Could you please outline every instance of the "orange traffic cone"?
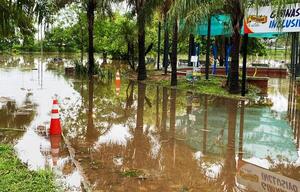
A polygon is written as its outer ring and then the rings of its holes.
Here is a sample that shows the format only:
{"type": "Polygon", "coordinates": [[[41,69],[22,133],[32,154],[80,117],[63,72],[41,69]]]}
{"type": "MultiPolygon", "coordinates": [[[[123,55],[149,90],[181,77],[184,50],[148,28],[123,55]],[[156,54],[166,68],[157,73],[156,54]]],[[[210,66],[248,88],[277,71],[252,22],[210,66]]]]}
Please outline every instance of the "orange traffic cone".
{"type": "Polygon", "coordinates": [[[54,99],[53,102],[53,107],[51,113],[51,118],[49,134],[52,135],[61,135],[62,133],[61,125],[60,123],[58,107],[58,103],[57,99],[54,99]]]}
{"type": "Polygon", "coordinates": [[[116,78],[115,82],[116,86],[116,95],[119,96],[120,95],[120,91],[121,83],[120,74],[118,70],[116,73],[116,78]]]}
{"type": "Polygon", "coordinates": [[[54,167],[55,166],[57,165],[57,162],[59,158],[60,143],[61,141],[61,135],[50,135],[51,151],[51,155],[54,167]]]}

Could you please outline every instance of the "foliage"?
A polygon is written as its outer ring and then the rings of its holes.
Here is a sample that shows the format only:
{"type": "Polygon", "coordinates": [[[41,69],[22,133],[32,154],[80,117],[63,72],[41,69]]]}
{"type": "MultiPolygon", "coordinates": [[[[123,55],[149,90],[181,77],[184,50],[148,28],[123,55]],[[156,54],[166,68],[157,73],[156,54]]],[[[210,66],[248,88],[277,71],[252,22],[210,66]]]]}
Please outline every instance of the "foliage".
{"type": "Polygon", "coordinates": [[[87,74],[87,67],[82,64],[79,60],[74,60],[73,62],[75,66],[75,73],[78,75],[82,75],[87,74]]]}
{"type": "Polygon", "coordinates": [[[16,32],[17,33],[25,34],[29,34],[33,32],[33,18],[32,20],[33,13],[34,1],[32,0],[15,1],[1,0],[0,3],[0,37],[7,37],[14,36],[16,32]]]}
{"type": "MultiPolygon", "coordinates": [[[[80,76],[82,75],[86,75],[88,71],[87,66],[80,62],[82,61],[79,60],[73,60],[72,62],[75,67],[75,71],[76,75],[80,76]]],[[[100,68],[100,64],[98,63],[95,64],[94,74],[96,75],[100,75],[102,78],[104,74],[104,69],[100,68]]]]}
{"type": "Polygon", "coordinates": [[[248,47],[247,52],[248,50],[248,55],[254,55],[263,56],[267,55],[267,51],[265,46],[264,45],[261,41],[260,39],[256,38],[249,38],[248,43],[248,47]]]}
{"type": "Polygon", "coordinates": [[[16,191],[38,191],[42,192],[47,191],[58,191],[58,187],[54,184],[54,176],[52,172],[48,170],[41,170],[36,172],[28,170],[28,168],[23,164],[21,162],[15,155],[12,147],[7,145],[0,144],[0,176],[1,174],[0,187],[1,191],[5,192],[16,191]]]}

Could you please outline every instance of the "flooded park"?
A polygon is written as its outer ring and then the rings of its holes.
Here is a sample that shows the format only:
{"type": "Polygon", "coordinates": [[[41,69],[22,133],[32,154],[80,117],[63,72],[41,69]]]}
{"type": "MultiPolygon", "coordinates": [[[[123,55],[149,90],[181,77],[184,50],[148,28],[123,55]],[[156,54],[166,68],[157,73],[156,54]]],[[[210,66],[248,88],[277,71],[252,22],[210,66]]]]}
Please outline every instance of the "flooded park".
{"type": "Polygon", "coordinates": [[[30,55],[8,56],[1,55],[0,67],[0,143],[12,144],[18,157],[32,170],[51,168],[55,173],[57,182],[61,184],[65,191],[91,190],[96,191],[248,191],[300,191],[300,171],[299,86],[287,76],[282,78],[269,78],[268,94],[259,96],[255,101],[241,99],[231,99],[169,88],[157,85],[140,83],[128,79],[126,72],[122,67],[122,63],[111,63],[109,67],[103,67],[103,75],[88,79],[65,74],[64,68],[70,64],[71,56],[61,56],[61,62],[54,61],[55,55],[30,55]],[[58,99],[63,138],[49,135],[47,130],[50,123],[53,98],[58,99]],[[116,83],[116,71],[121,71],[120,84],[116,83]]]}
{"type": "Polygon", "coordinates": [[[300,0],[271,1],[267,0],[219,0],[209,1],[187,0],[95,0],[78,1],[44,0],[9,1],[4,0],[0,7],[0,192],[160,192],[300,192],[300,14],[300,0]]]}

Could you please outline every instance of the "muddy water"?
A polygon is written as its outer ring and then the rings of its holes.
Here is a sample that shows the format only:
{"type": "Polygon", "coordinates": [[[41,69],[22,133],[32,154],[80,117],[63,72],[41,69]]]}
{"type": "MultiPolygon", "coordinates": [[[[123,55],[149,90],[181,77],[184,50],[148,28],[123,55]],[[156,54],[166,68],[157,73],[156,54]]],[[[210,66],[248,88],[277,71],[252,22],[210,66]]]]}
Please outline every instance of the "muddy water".
{"type": "Polygon", "coordinates": [[[271,79],[268,96],[262,97],[255,103],[189,93],[128,81],[122,75],[120,83],[108,78],[99,78],[86,80],[63,76],[59,70],[48,70],[50,65],[47,59],[40,61],[36,58],[31,64],[25,67],[20,63],[13,66],[3,64],[0,70],[0,94],[1,100],[0,127],[21,129],[17,131],[0,131],[1,142],[13,142],[19,157],[33,169],[44,168],[48,166],[54,168],[69,190],[79,190],[79,184],[83,177],[87,179],[94,191],[238,191],[270,191],[274,190],[293,191],[300,191],[299,126],[299,115],[296,91],[288,79],[271,79]],[[65,143],[60,141],[60,154],[49,154],[49,148],[56,146],[59,141],[40,134],[36,127],[40,125],[49,127],[52,97],[58,97],[60,106],[64,134],[75,151],[75,159],[79,162],[82,173],[72,166],[65,143]],[[17,119],[18,114],[22,114],[22,120],[17,119]],[[257,104],[267,103],[269,105],[259,106],[257,104]]]}

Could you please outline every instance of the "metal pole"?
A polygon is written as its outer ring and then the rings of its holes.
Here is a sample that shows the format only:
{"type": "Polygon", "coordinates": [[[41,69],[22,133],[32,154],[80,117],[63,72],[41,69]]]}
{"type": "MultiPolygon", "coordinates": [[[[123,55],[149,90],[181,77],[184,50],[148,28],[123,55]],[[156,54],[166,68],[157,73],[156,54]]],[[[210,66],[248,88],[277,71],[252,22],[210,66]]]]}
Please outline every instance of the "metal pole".
{"type": "Polygon", "coordinates": [[[298,53],[299,41],[299,33],[295,33],[295,56],[294,54],[295,59],[293,71],[293,78],[296,79],[296,67],[298,64],[298,55],[299,51],[298,53]]]}
{"type": "Polygon", "coordinates": [[[209,78],[209,68],[210,60],[209,62],[210,50],[210,44],[211,28],[211,18],[209,15],[208,22],[208,30],[206,46],[206,61],[205,70],[206,80],[210,79],[209,78]]]}
{"type": "Polygon", "coordinates": [[[191,56],[195,55],[194,54],[195,46],[195,38],[193,34],[190,34],[189,41],[189,49],[188,62],[188,66],[193,66],[193,63],[191,61],[191,56]]]}
{"type": "Polygon", "coordinates": [[[246,67],[247,69],[246,63],[247,65],[247,52],[248,38],[248,34],[244,34],[244,40],[243,45],[244,43],[243,56],[243,62],[242,77],[242,90],[241,95],[244,96],[245,96],[246,90],[246,79],[247,71],[246,67]]]}

